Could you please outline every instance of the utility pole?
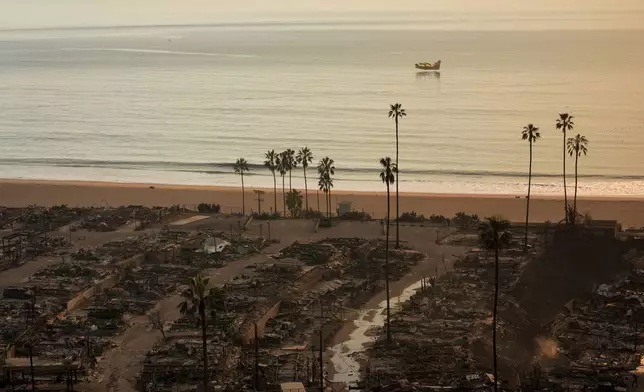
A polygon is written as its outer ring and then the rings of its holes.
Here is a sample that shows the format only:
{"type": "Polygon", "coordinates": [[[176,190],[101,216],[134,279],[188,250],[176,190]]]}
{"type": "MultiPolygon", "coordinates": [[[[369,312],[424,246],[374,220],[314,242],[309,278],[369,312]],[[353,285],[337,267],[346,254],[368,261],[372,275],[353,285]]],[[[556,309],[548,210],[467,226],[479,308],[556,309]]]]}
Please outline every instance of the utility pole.
{"type": "Polygon", "coordinates": [[[319,356],[320,378],[320,392],[324,392],[324,360],[323,355],[324,351],[323,340],[323,329],[324,323],[322,303],[320,301],[320,312],[321,320],[319,338],[319,356]]]}
{"type": "MultiPolygon", "coordinates": [[[[32,392],[36,392],[35,383],[35,379],[33,359],[33,339],[35,338],[33,335],[29,337],[29,351],[30,369],[32,392]]],[[[33,287],[33,293],[32,300],[29,314],[30,314],[31,327],[35,326],[35,314],[36,292],[36,287],[33,287]]],[[[34,334],[35,328],[30,332],[34,334]]]]}
{"type": "Polygon", "coordinates": [[[33,356],[33,337],[29,337],[31,338],[28,344],[29,344],[29,350],[30,368],[31,378],[32,392],[36,392],[35,383],[34,371],[33,356]]]}
{"type": "Polygon", "coordinates": [[[261,190],[254,190],[252,191],[256,194],[256,198],[258,203],[258,215],[261,215],[261,202],[264,200],[262,196],[265,194],[265,191],[261,190]]]}
{"type": "Polygon", "coordinates": [[[258,334],[257,323],[255,323],[254,326],[254,390],[257,391],[259,390],[259,366],[258,362],[259,348],[258,334]]]}
{"type": "Polygon", "coordinates": [[[315,352],[315,348],[313,344],[311,344],[311,384],[313,384],[315,383],[316,375],[315,352]]]}
{"type": "Polygon", "coordinates": [[[270,243],[271,240],[271,226],[270,222],[267,222],[268,234],[268,239],[270,243]]]}

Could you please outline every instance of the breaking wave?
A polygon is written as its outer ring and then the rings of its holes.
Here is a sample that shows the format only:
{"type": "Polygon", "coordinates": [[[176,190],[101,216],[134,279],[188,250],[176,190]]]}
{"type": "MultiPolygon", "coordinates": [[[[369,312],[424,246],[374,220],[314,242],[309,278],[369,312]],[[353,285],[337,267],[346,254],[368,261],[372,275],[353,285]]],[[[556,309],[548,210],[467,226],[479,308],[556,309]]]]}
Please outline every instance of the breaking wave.
{"type": "MultiPolygon", "coordinates": [[[[128,161],[73,159],[47,158],[0,158],[0,165],[15,166],[72,167],[83,168],[101,168],[166,171],[209,174],[232,174],[235,162],[214,162],[156,161],[128,161]]],[[[469,171],[446,169],[432,170],[405,169],[404,172],[421,176],[460,176],[483,177],[516,178],[522,178],[527,176],[527,172],[505,171],[469,171]]],[[[644,180],[644,175],[619,175],[581,174],[580,178],[612,180],[644,180]]],[[[374,173],[380,170],[377,166],[371,167],[344,167],[336,165],[336,171],[340,175],[354,173],[374,173]]],[[[249,163],[248,165],[251,170],[247,175],[270,175],[265,166],[259,163],[249,163]]],[[[533,178],[561,178],[561,173],[533,173],[533,178]]]]}

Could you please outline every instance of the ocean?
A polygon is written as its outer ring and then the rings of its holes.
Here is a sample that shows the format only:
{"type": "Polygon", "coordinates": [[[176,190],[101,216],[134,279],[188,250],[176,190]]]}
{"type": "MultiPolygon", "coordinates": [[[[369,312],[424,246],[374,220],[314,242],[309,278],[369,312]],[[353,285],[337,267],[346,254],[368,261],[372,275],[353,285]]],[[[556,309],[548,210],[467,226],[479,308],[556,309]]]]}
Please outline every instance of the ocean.
{"type": "MultiPolygon", "coordinates": [[[[306,22],[0,31],[0,178],[109,181],[238,186],[239,178],[233,174],[232,163],[241,156],[251,163],[251,171],[245,179],[247,187],[272,187],[272,175],[261,165],[265,151],[309,146],[317,160],[329,155],[337,166],[335,189],[377,191],[385,189],[379,178],[379,158],[395,155],[394,122],[387,117],[389,103],[400,102],[409,114],[400,124],[400,190],[410,192],[524,194],[527,186],[528,144],[519,137],[524,124],[533,123],[541,129],[542,139],[535,143],[533,193],[562,194],[562,134],[553,127],[559,112],[571,112],[575,117],[574,134],[581,133],[589,139],[588,155],[579,160],[579,193],[583,196],[644,196],[644,29],[612,23],[625,15],[582,13],[560,23],[547,14],[521,19],[501,15],[476,23],[457,17],[411,15],[384,20],[373,19],[306,22]],[[417,72],[413,63],[441,60],[442,72],[417,72]]],[[[294,187],[303,188],[302,171],[294,172],[294,187]]],[[[574,160],[569,157],[567,167],[573,186],[574,160]]],[[[644,21],[643,15],[627,17],[644,21]]]]}

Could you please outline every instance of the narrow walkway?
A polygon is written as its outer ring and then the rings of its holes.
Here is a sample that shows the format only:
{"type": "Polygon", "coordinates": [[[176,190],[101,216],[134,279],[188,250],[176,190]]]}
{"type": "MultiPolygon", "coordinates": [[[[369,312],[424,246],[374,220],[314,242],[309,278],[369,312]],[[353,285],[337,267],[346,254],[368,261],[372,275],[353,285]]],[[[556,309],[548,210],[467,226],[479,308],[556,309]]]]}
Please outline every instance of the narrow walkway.
{"type": "MultiPolygon", "coordinates": [[[[98,365],[98,371],[103,377],[91,385],[81,384],[79,389],[100,392],[109,392],[113,391],[126,392],[136,392],[136,378],[142,367],[142,362],[145,356],[162,337],[160,331],[149,328],[147,316],[139,316],[133,320],[133,325],[115,340],[117,347],[109,351],[98,365]]],[[[220,285],[241,274],[245,268],[252,264],[274,262],[267,254],[278,251],[282,246],[274,245],[265,249],[263,254],[256,254],[244,259],[234,261],[219,269],[208,269],[204,271],[210,278],[211,284],[220,285]]],[[[165,322],[172,322],[177,320],[181,317],[178,306],[182,299],[181,294],[175,294],[160,301],[156,308],[161,313],[161,319],[165,322]]]]}
{"type": "MultiPolygon", "coordinates": [[[[29,277],[43,268],[63,262],[63,257],[55,255],[48,255],[39,257],[33,260],[29,260],[17,267],[0,272],[0,288],[3,288],[21,283],[27,281],[29,277]]],[[[93,232],[79,231],[73,233],[73,246],[69,251],[74,251],[83,248],[92,248],[97,247],[114,240],[121,240],[128,237],[139,236],[151,233],[159,229],[149,229],[143,231],[101,232],[93,232]]],[[[53,232],[47,235],[58,235],[61,233],[53,232]]]]}

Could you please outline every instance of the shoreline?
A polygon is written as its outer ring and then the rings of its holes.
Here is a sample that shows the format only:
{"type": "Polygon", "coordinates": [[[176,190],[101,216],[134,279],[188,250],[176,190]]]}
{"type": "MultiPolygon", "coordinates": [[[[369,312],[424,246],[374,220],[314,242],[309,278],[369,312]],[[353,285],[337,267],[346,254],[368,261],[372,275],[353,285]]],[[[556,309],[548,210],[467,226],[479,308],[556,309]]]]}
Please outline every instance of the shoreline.
{"type": "MultiPolygon", "coordinates": [[[[0,178],[0,186],[12,184],[64,185],[84,186],[102,188],[131,188],[150,189],[151,185],[157,189],[186,190],[229,191],[240,191],[241,186],[176,184],[147,182],[88,181],[82,180],[58,180],[36,179],[14,179],[0,178]]],[[[401,195],[434,198],[450,197],[493,198],[505,199],[509,198],[524,197],[526,194],[502,193],[441,193],[406,191],[400,193],[401,195]]],[[[594,195],[590,196],[578,196],[578,200],[597,201],[613,200],[634,201],[644,201],[644,195],[639,196],[625,195],[594,195]]],[[[384,195],[386,191],[360,191],[333,189],[332,195],[360,195],[365,194],[384,195]]],[[[532,200],[563,200],[563,195],[553,194],[538,194],[532,196],[532,200]]],[[[253,189],[262,190],[272,194],[274,188],[260,187],[253,187],[252,189],[247,187],[246,192],[251,193],[253,189]]],[[[281,188],[278,183],[277,193],[281,194],[281,188]]],[[[309,193],[313,192],[318,188],[309,188],[309,193]]],[[[304,189],[297,189],[304,193],[304,189]]],[[[0,195],[0,202],[3,196],[0,195]]]]}
{"type": "MultiPolygon", "coordinates": [[[[199,203],[221,204],[223,213],[241,213],[241,187],[116,182],[0,179],[0,205],[8,207],[24,207],[31,205],[49,206],[64,204],[71,206],[112,206],[129,205],[166,206],[176,204],[194,208],[199,203]]],[[[433,213],[451,217],[457,212],[476,213],[481,217],[500,215],[514,222],[525,222],[525,199],[524,195],[500,194],[451,194],[400,192],[400,213],[414,211],[427,217],[433,213]]],[[[644,227],[644,197],[591,196],[578,198],[578,210],[582,213],[590,212],[594,219],[618,220],[625,226],[644,227]]],[[[333,190],[331,194],[333,211],[338,202],[350,201],[354,210],[366,212],[375,218],[383,218],[386,214],[385,192],[362,192],[333,190]]],[[[555,222],[563,218],[563,196],[554,195],[550,196],[537,195],[532,197],[530,221],[541,222],[548,220],[555,222]]],[[[273,210],[274,197],[272,188],[253,188],[266,192],[263,196],[262,211],[273,210]]],[[[309,207],[317,210],[318,194],[320,201],[320,209],[324,210],[324,193],[316,193],[317,189],[313,186],[309,191],[309,207]]],[[[246,212],[256,211],[258,206],[253,189],[246,187],[245,192],[246,212]]],[[[277,210],[282,211],[281,190],[278,186],[277,197],[277,210]]],[[[392,213],[395,209],[395,202],[391,202],[392,213]]],[[[391,201],[395,200],[393,191],[391,201]]]]}

